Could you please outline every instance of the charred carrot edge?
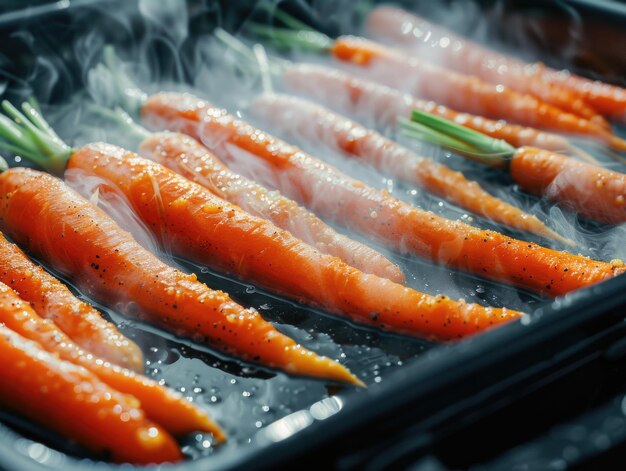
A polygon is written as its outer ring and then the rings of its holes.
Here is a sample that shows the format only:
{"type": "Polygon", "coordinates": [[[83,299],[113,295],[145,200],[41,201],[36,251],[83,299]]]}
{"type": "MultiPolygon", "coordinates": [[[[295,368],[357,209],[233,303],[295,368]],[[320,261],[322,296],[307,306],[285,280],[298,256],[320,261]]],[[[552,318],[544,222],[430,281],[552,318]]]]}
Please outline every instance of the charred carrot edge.
{"type": "MultiPolygon", "coordinates": [[[[138,401],[134,397],[122,394],[106,385],[85,369],[69,362],[63,361],[42,349],[37,343],[26,339],[0,324],[0,362],[3,378],[0,388],[0,405],[5,409],[12,410],[77,442],[98,455],[109,455],[113,461],[140,464],[175,462],[182,460],[181,450],[171,436],[157,425],[145,418],[138,401]]],[[[19,297],[0,287],[0,307],[6,316],[19,316],[18,310],[12,308],[11,303],[19,297]]]]}
{"type": "MultiPolygon", "coordinates": [[[[511,148],[511,152],[504,159],[499,157],[485,157],[479,160],[488,165],[506,163],[506,167],[516,182],[526,191],[545,196],[566,206],[588,217],[604,222],[618,224],[626,221],[626,174],[621,173],[579,161],[554,153],[530,147],[523,147],[518,149],[511,148]]],[[[413,124],[420,124],[418,131],[424,127],[449,137],[463,140],[472,144],[480,151],[490,149],[493,144],[491,138],[438,117],[414,110],[412,119],[418,123],[410,123],[405,126],[410,130],[413,124]]],[[[427,134],[418,136],[430,138],[427,134]]]]}
{"type": "Polygon", "coordinates": [[[82,350],[76,345],[53,323],[38,316],[26,301],[21,299],[11,290],[0,283],[0,296],[5,296],[5,305],[10,300],[14,315],[9,314],[7,310],[0,311],[0,322],[24,337],[37,342],[46,350],[59,356],[62,360],[69,361],[90,371],[111,387],[123,393],[132,395],[138,399],[148,418],[159,424],[170,433],[180,436],[196,431],[212,433],[218,443],[225,440],[225,436],[220,427],[211,420],[205,412],[186,400],[178,393],[168,390],[149,378],[137,375],[130,371],[111,364],[82,350]]]}
{"type": "MultiPolygon", "coordinates": [[[[293,373],[361,385],[361,381],[338,363],[309,351],[279,332],[254,309],[245,309],[231,300],[226,293],[212,290],[198,281],[195,275],[187,275],[165,264],[139,244],[100,209],[92,205],[61,181],[46,174],[26,169],[10,169],[0,175],[0,194],[3,198],[0,207],[0,223],[11,237],[61,272],[70,276],[87,293],[109,305],[129,303],[124,310],[127,315],[139,317],[176,333],[200,340],[208,339],[213,346],[247,360],[293,373]],[[40,227],[47,229],[41,234],[40,227]]],[[[40,115],[33,121],[32,114],[24,115],[6,102],[2,104],[16,119],[12,124],[19,132],[9,145],[16,149],[24,148],[22,155],[58,167],[63,158],[74,160],[79,151],[70,148],[57,137],[51,142],[53,135],[44,129],[48,126],[40,115]],[[29,146],[32,140],[38,144],[31,153],[29,146]],[[54,145],[65,153],[56,155],[54,145]]],[[[135,170],[129,161],[118,167],[117,176],[122,178],[135,170]]],[[[209,199],[228,204],[205,190],[209,199]]],[[[177,227],[184,228],[188,222],[184,219],[177,222],[177,227]]],[[[212,205],[205,204],[209,216],[212,205]]],[[[88,146],[82,149],[89,155],[90,150],[88,146]]],[[[184,212],[184,205],[174,207],[184,212]]],[[[191,182],[179,177],[185,184],[191,182]]],[[[150,181],[150,175],[142,175],[150,181]]],[[[159,234],[165,228],[158,227],[159,234]]]]}
{"type": "MultiPolygon", "coordinates": [[[[454,46],[446,48],[446,65],[450,67],[468,66],[479,67],[483,70],[486,59],[497,63],[506,74],[513,73],[523,75],[525,79],[536,79],[536,81],[554,85],[559,89],[571,92],[590,108],[611,118],[622,120],[626,119],[626,92],[624,88],[586,78],[564,71],[558,71],[538,63],[526,63],[516,58],[476,44],[458,36],[446,29],[433,25],[411,13],[390,6],[382,6],[374,9],[368,18],[367,25],[369,31],[393,40],[407,44],[426,43],[423,38],[415,37],[414,30],[430,31],[428,43],[433,45],[443,36],[447,37],[454,46]],[[411,24],[413,28],[407,28],[406,24],[411,24]]],[[[574,111],[582,112],[583,117],[602,124],[604,120],[600,121],[576,108],[579,104],[575,102],[571,105],[574,111]]]]}
{"type": "Polygon", "coordinates": [[[254,99],[249,109],[254,116],[277,126],[292,138],[303,138],[312,144],[321,142],[329,147],[340,150],[346,155],[354,157],[386,173],[415,184],[476,214],[510,227],[561,241],[565,240],[546,226],[536,217],[498,198],[494,197],[480,187],[477,182],[467,180],[464,175],[430,159],[419,157],[411,151],[378,133],[320,106],[308,101],[290,96],[264,94],[254,99]]]}
{"type": "Polygon", "coordinates": [[[265,27],[252,24],[251,29],[256,33],[273,40],[284,47],[307,47],[317,51],[329,53],[339,61],[346,62],[365,70],[376,80],[390,86],[409,90],[415,95],[433,100],[456,109],[496,119],[506,119],[527,126],[532,126],[547,130],[579,135],[594,139],[615,150],[626,151],[626,142],[603,127],[578,116],[566,112],[529,94],[522,94],[501,85],[490,84],[478,78],[446,70],[361,37],[342,36],[334,40],[320,33],[296,31],[265,27]]]}
{"type": "Polygon", "coordinates": [[[491,83],[502,84],[519,92],[531,94],[550,104],[595,123],[610,131],[610,125],[596,110],[582,99],[581,95],[561,86],[544,82],[536,72],[536,67],[527,67],[519,61],[511,61],[505,56],[459,36],[444,27],[437,26],[407,11],[393,7],[385,5],[375,8],[367,15],[366,28],[369,34],[398,46],[403,46],[412,53],[418,55],[426,51],[429,59],[436,53],[434,61],[439,65],[466,74],[475,75],[491,83]]]}
{"type": "MultiPolygon", "coordinates": [[[[623,268],[516,240],[495,232],[480,230],[459,222],[453,222],[415,208],[349,177],[298,149],[229,115],[206,102],[188,94],[164,93],[151,96],[142,108],[142,118],[155,128],[168,128],[186,133],[198,139],[219,135],[222,143],[228,143],[229,148],[240,148],[260,163],[265,162],[272,181],[267,182],[315,211],[376,239],[397,251],[414,254],[486,277],[552,295],[559,295],[603,280],[623,272],[623,268]]],[[[212,149],[228,164],[234,158],[223,144],[212,149]]]]}
{"type": "Polygon", "coordinates": [[[286,68],[282,73],[282,81],[289,90],[304,95],[338,111],[352,115],[363,121],[371,122],[378,128],[395,127],[398,115],[409,119],[413,108],[434,114],[475,130],[494,138],[503,140],[516,147],[527,145],[554,151],[566,151],[571,149],[571,144],[562,136],[501,121],[490,120],[481,116],[458,112],[432,101],[419,100],[411,95],[375,82],[363,79],[339,70],[314,64],[298,64],[286,68]]]}
{"type": "Polygon", "coordinates": [[[91,306],[75,297],[66,286],[28,258],[16,245],[9,242],[0,233],[0,280],[18,292],[22,299],[28,301],[40,316],[51,320],[74,342],[85,350],[111,363],[139,372],[143,370],[143,354],[136,344],[121,334],[113,324],[107,321],[91,306]]]}

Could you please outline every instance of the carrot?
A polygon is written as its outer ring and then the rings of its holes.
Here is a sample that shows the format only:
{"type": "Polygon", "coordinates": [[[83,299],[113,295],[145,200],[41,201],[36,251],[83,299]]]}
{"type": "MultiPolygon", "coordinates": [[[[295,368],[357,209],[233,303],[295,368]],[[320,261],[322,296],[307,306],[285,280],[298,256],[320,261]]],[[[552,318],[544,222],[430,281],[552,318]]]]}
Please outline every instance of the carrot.
{"type": "Polygon", "coordinates": [[[99,312],[73,295],[66,286],[29,259],[16,245],[10,243],[0,233],[0,280],[18,292],[22,299],[28,301],[40,316],[51,320],[75,343],[85,350],[114,364],[136,371],[143,371],[143,356],[138,346],[119,332],[114,325],[102,318],[99,312]]]}
{"type": "Polygon", "coordinates": [[[556,86],[557,90],[568,91],[579,99],[570,104],[572,111],[588,119],[596,120],[579,107],[581,101],[606,116],[623,121],[626,117],[626,89],[616,86],[578,76],[567,71],[558,71],[538,63],[531,64],[474,43],[458,36],[446,29],[437,27],[414,15],[399,9],[385,6],[374,9],[368,18],[367,27],[370,33],[413,47],[428,46],[429,51],[438,44],[437,50],[446,66],[468,73],[492,75],[500,80],[505,80],[509,77],[520,81],[520,85],[524,85],[519,77],[529,82],[529,86],[536,90],[541,83],[546,90],[555,90],[548,85],[556,86]],[[423,34],[416,34],[420,30],[423,34]],[[448,38],[442,42],[443,37],[448,38]]]}
{"type": "Polygon", "coordinates": [[[302,137],[313,144],[322,143],[332,148],[340,150],[345,154],[356,158],[390,175],[418,185],[430,192],[474,213],[504,225],[562,241],[565,240],[546,226],[536,217],[487,193],[477,182],[467,180],[462,174],[430,159],[419,157],[411,151],[378,133],[313,103],[290,96],[265,94],[256,98],[249,108],[253,116],[277,126],[288,135],[295,138],[302,137]]]}
{"type": "Polygon", "coordinates": [[[570,146],[567,140],[558,135],[501,121],[496,121],[479,116],[459,112],[432,101],[424,101],[381,84],[363,79],[336,69],[310,64],[300,64],[287,68],[282,75],[282,80],[288,89],[304,95],[338,111],[352,115],[361,120],[371,122],[379,128],[395,127],[398,116],[410,118],[413,108],[434,114],[485,134],[496,139],[501,139],[516,147],[531,146],[558,151],[568,150],[570,146]]]}
{"type": "MultiPolygon", "coordinates": [[[[121,306],[124,314],[151,322],[177,334],[209,341],[211,345],[223,351],[260,364],[294,373],[360,384],[359,380],[340,365],[325,357],[320,357],[298,345],[290,338],[280,333],[254,309],[246,309],[232,301],[226,293],[212,290],[204,284],[199,282],[194,274],[189,275],[167,265],[141,246],[100,209],[92,205],[61,181],[47,174],[23,168],[5,170],[0,176],[0,223],[13,239],[62,273],[72,278],[83,291],[109,306],[121,306]]],[[[120,174],[132,170],[131,166],[119,167],[120,174]]],[[[144,175],[139,181],[150,182],[150,175],[144,175]]]]}
{"type": "Polygon", "coordinates": [[[411,53],[433,61],[442,66],[465,74],[474,75],[490,83],[501,84],[519,92],[533,95],[545,102],[593,122],[610,130],[610,124],[592,107],[587,104],[580,94],[554,83],[546,83],[536,72],[536,67],[526,67],[520,62],[509,60],[504,56],[457,35],[445,28],[433,24],[409,12],[390,6],[381,6],[373,9],[367,17],[366,26],[368,32],[378,38],[399,45],[405,46],[411,53]]]}
{"type": "Polygon", "coordinates": [[[196,431],[211,432],[218,442],[225,441],[225,436],[219,427],[210,419],[208,415],[178,394],[165,388],[148,378],[111,364],[97,357],[83,351],[76,345],[57,327],[50,320],[39,317],[26,301],[22,300],[9,288],[0,282],[0,302],[6,308],[0,311],[0,322],[27,339],[35,341],[48,351],[57,354],[61,359],[81,366],[93,373],[101,380],[116,390],[137,397],[148,418],[159,424],[170,433],[180,436],[196,431]]]}
{"type": "Polygon", "coordinates": [[[563,202],[565,206],[587,217],[600,221],[613,224],[620,224],[626,222],[626,174],[621,173],[592,165],[569,158],[565,156],[530,147],[524,147],[517,150],[509,165],[509,171],[514,180],[527,192],[544,196],[552,200],[563,202]]]}
{"type": "MultiPolygon", "coordinates": [[[[4,409],[12,410],[73,440],[100,456],[110,456],[113,461],[140,464],[174,462],[181,460],[182,455],[175,441],[156,424],[145,418],[137,400],[132,396],[121,394],[97,379],[94,375],[83,368],[62,360],[42,349],[37,343],[27,340],[4,326],[0,325],[0,364],[3,380],[0,386],[0,406],[4,409]]],[[[12,315],[11,296],[4,291],[2,295],[2,309],[5,314],[12,315]]]]}
{"type": "Polygon", "coordinates": [[[219,144],[213,149],[227,164],[235,159],[238,148],[259,163],[264,163],[268,173],[268,183],[322,215],[334,220],[375,239],[400,252],[419,255],[434,261],[490,278],[551,295],[560,295],[606,279],[623,272],[624,268],[513,239],[496,232],[480,230],[458,221],[451,221],[418,209],[394,198],[385,192],[373,189],[294,147],[257,129],[200,99],[188,94],[160,93],[149,97],[141,109],[142,118],[154,128],[167,128],[187,133],[196,138],[209,140],[219,135],[219,144]]]}
{"type": "Polygon", "coordinates": [[[140,154],[169,168],[181,175],[205,187],[219,197],[237,205],[249,213],[270,221],[277,226],[292,233],[296,237],[313,246],[321,252],[338,257],[348,264],[365,272],[386,278],[398,283],[404,283],[404,276],[401,270],[377,251],[337,232],[312,213],[275,191],[270,191],[257,183],[229,170],[216,156],[194,139],[180,133],[156,133],[145,139],[140,145],[140,154]]]}

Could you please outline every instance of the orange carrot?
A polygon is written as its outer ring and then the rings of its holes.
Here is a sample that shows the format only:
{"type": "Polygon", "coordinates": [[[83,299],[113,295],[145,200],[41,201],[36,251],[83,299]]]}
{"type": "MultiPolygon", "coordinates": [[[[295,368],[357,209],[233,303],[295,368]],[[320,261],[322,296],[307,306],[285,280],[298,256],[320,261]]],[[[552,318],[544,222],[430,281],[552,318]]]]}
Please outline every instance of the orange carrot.
{"type": "Polygon", "coordinates": [[[609,123],[578,94],[564,87],[545,82],[536,72],[536,67],[526,67],[522,64],[509,60],[504,56],[454,34],[452,31],[433,24],[407,11],[389,6],[380,6],[372,10],[368,16],[366,26],[368,32],[376,37],[405,47],[413,54],[436,63],[442,66],[465,74],[474,75],[490,83],[501,84],[519,92],[533,95],[545,102],[609,129],[609,123]]]}
{"type": "Polygon", "coordinates": [[[597,120],[581,108],[581,101],[606,116],[623,121],[626,117],[626,89],[575,75],[565,71],[558,71],[538,63],[531,64],[476,44],[458,36],[446,29],[435,26],[419,17],[402,10],[384,5],[373,10],[368,19],[367,26],[370,33],[422,50],[426,45],[429,51],[434,50],[443,61],[445,66],[468,73],[490,75],[499,81],[511,79],[540,93],[553,90],[569,91],[575,98],[570,105],[571,110],[588,119],[597,120]],[[543,90],[538,86],[543,85],[543,90]]]}
{"type": "Polygon", "coordinates": [[[235,161],[238,148],[259,163],[264,163],[270,184],[324,216],[335,220],[376,239],[397,251],[414,254],[486,277],[552,295],[560,295],[606,279],[623,272],[624,268],[574,255],[544,248],[538,245],[513,239],[492,231],[483,231],[458,221],[450,221],[411,206],[392,197],[386,192],[373,189],[294,147],[269,135],[189,94],[162,93],[150,96],[141,109],[143,119],[154,128],[167,128],[187,133],[195,138],[209,140],[219,136],[218,143],[213,150],[227,163],[235,161]]]}
{"type": "Polygon", "coordinates": [[[21,299],[9,288],[0,282],[0,302],[6,308],[0,311],[0,322],[27,339],[37,342],[47,351],[57,354],[61,359],[81,366],[95,374],[99,379],[118,391],[137,397],[148,418],[159,424],[170,433],[180,436],[196,431],[211,432],[219,443],[224,441],[225,437],[219,426],[214,423],[205,412],[201,410],[178,394],[163,387],[149,378],[137,375],[131,371],[110,364],[97,357],[83,351],[76,345],[57,327],[49,320],[44,320],[35,313],[26,301],[21,299]]]}
{"type": "Polygon", "coordinates": [[[531,128],[485,118],[481,116],[458,112],[432,101],[419,100],[411,95],[375,82],[362,79],[339,70],[312,64],[300,64],[287,68],[282,75],[282,80],[288,89],[304,95],[340,112],[352,115],[361,121],[371,122],[379,128],[395,127],[398,116],[410,118],[413,108],[439,116],[480,132],[494,138],[503,140],[516,147],[531,146],[557,151],[564,151],[570,148],[568,141],[561,136],[531,128]]]}
{"type": "Polygon", "coordinates": [[[66,286],[29,259],[16,245],[10,243],[0,233],[0,280],[18,292],[22,299],[28,301],[39,315],[52,321],[74,342],[85,350],[114,364],[137,371],[143,371],[143,356],[138,346],[120,333],[113,324],[102,318],[99,312],[73,295],[66,286]]]}
{"type": "Polygon", "coordinates": [[[187,180],[159,164],[113,146],[105,144],[92,144],[77,150],[69,161],[68,174],[95,175],[126,196],[139,218],[170,246],[175,253],[252,281],[273,291],[365,324],[400,333],[439,339],[451,339],[469,335],[519,316],[517,312],[505,309],[489,308],[420,293],[386,279],[364,273],[334,257],[323,254],[267,221],[249,215],[236,206],[218,198],[205,188],[187,180]]]}
{"type": "Polygon", "coordinates": [[[547,227],[536,217],[487,193],[477,182],[468,180],[460,173],[430,159],[419,157],[411,151],[378,133],[313,103],[292,96],[264,94],[258,97],[253,101],[249,109],[254,116],[279,127],[283,132],[294,138],[302,137],[313,144],[321,143],[354,157],[388,174],[423,187],[428,191],[474,213],[504,225],[562,241],[563,238],[547,227]]]}
{"type": "Polygon", "coordinates": [[[526,191],[561,202],[566,206],[590,218],[608,223],[619,224],[626,222],[626,174],[599,167],[575,160],[562,155],[529,147],[519,148],[510,162],[509,171],[514,180],[526,191]]]}
{"type": "MultiPolygon", "coordinates": [[[[244,308],[232,301],[226,293],[212,290],[198,281],[195,275],[189,275],[163,263],[154,255],[142,247],[99,208],[93,206],[60,180],[42,172],[21,168],[5,170],[0,176],[0,224],[13,239],[62,273],[71,277],[83,291],[110,306],[121,307],[127,315],[140,318],[179,334],[200,340],[207,339],[211,345],[226,352],[270,367],[284,369],[288,372],[360,384],[359,380],[337,363],[327,358],[315,355],[276,330],[269,322],[264,321],[256,310],[244,308]]],[[[152,182],[148,173],[137,179],[138,186],[152,182]]],[[[133,167],[120,165],[119,173],[130,172],[133,167]]],[[[209,215],[213,206],[207,204],[208,211],[209,215]]]]}
{"type": "MultiPolygon", "coordinates": [[[[37,343],[27,340],[4,326],[0,325],[0,364],[3,379],[0,388],[0,406],[4,409],[12,410],[73,440],[99,455],[107,455],[117,462],[128,462],[136,464],[175,462],[183,458],[177,443],[156,424],[146,419],[137,400],[132,396],[121,394],[100,381],[90,372],[69,362],[63,361],[42,349],[37,343]]],[[[2,291],[1,307],[4,313],[12,316],[11,295],[2,291]]]]}
{"type": "Polygon", "coordinates": [[[334,41],[331,52],[336,59],[361,67],[377,80],[394,87],[409,91],[418,96],[433,100],[446,106],[491,118],[509,120],[520,124],[558,132],[579,135],[595,139],[618,151],[626,151],[626,142],[603,127],[544,102],[533,96],[516,92],[502,85],[489,84],[476,77],[464,75],[449,71],[373,42],[362,38],[347,36],[342,36],[334,41]]]}
{"type": "Polygon", "coordinates": [[[249,213],[268,220],[324,253],[338,257],[348,264],[365,272],[386,278],[398,283],[404,283],[404,276],[401,270],[377,251],[337,232],[312,213],[275,191],[269,191],[257,183],[229,170],[216,156],[194,139],[180,133],[157,133],[146,139],[140,144],[140,154],[165,166],[185,177],[207,188],[217,196],[239,206],[249,213]]]}

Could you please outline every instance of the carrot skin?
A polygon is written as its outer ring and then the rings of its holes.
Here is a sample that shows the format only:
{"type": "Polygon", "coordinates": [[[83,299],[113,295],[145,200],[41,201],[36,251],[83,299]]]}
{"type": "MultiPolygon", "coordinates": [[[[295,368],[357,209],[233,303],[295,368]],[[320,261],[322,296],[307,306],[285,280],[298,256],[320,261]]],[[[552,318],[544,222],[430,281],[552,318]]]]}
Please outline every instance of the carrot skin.
{"type": "Polygon", "coordinates": [[[137,317],[179,334],[201,341],[208,340],[212,346],[245,359],[293,373],[358,384],[363,384],[344,367],[328,358],[315,355],[276,330],[271,323],[264,321],[256,310],[238,305],[225,293],[213,290],[198,281],[195,275],[189,275],[165,264],[137,243],[131,235],[122,229],[100,209],[95,207],[60,180],[44,173],[24,168],[13,168],[0,174],[0,223],[11,238],[76,282],[80,289],[107,305],[118,308],[131,317],[137,317]]]}
{"type": "Polygon", "coordinates": [[[569,142],[563,137],[536,129],[459,112],[432,101],[419,100],[411,95],[375,82],[359,78],[339,70],[317,65],[299,64],[288,68],[282,75],[282,81],[288,89],[304,95],[340,112],[352,115],[361,121],[382,129],[395,127],[398,115],[410,119],[412,110],[416,109],[434,114],[485,134],[496,139],[501,139],[516,147],[531,146],[557,151],[568,150],[569,142]]]}
{"type": "Polygon", "coordinates": [[[312,144],[322,143],[347,155],[353,157],[386,173],[419,186],[434,194],[476,214],[501,224],[517,229],[537,234],[544,237],[562,239],[537,218],[506,202],[489,194],[477,182],[467,180],[463,174],[430,159],[419,157],[411,151],[378,133],[313,103],[290,96],[265,94],[256,98],[250,107],[252,115],[276,126],[293,138],[304,138],[312,144]]]}
{"type": "Polygon", "coordinates": [[[457,35],[445,28],[437,26],[419,17],[401,9],[387,6],[380,6],[372,10],[368,16],[366,27],[368,32],[375,37],[404,47],[413,54],[431,60],[441,66],[462,73],[476,76],[490,83],[501,84],[519,92],[533,95],[547,103],[591,121],[609,130],[610,124],[578,94],[564,87],[544,82],[536,72],[536,67],[527,66],[519,61],[509,60],[505,56],[490,50],[457,35]]]}
{"type": "Polygon", "coordinates": [[[626,174],[599,167],[558,154],[529,147],[523,147],[518,150],[510,163],[510,172],[515,181],[526,191],[542,196],[561,203],[565,206],[587,217],[607,223],[618,224],[626,222],[626,174]]]}
{"type": "Polygon", "coordinates": [[[268,220],[324,253],[340,258],[350,265],[368,273],[387,278],[397,283],[404,283],[404,276],[400,268],[374,249],[353,240],[337,232],[309,211],[275,191],[270,191],[257,183],[231,171],[224,165],[205,147],[191,137],[177,133],[158,133],[141,143],[140,154],[165,166],[185,177],[205,187],[219,197],[239,206],[247,212],[268,220]]]}
{"type": "MultiPolygon", "coordinates": [[[[175,462],[183,458],[177,443],[156,424],[146,419],[135,397],[122,394],[108,386],[88,371],[72,363],[60,360],[56,356],[45,351],[35,342],[27,340],[6,327],[0,324],[0,366],[4,375],[0,391],[0,404],[3,408],[12,410],[73,440],[99,455],[110,455],[113,461],[140,464],[175,462]]],[[[6,312],[11,310],[11,301],[5,291],[2,295],[1,307],[6,312]]]]}
{"type": "Polygon", "coordinates": [[[624,268],[510,238],[495,232],[481,230],[458,221],[451,221],[413,207],[392,197],[388,193],[371,188],[296,148],[260,131],[201,100],[188,94],[162,93],[151,96],[142,108],[142,116],[147,123],[157,128],[167,128],[187,133],[196,138],[219,136],[221,144],[214,147],[214,151],[227,163],[234,158],[228,149],[241,149],[260,163],[265,162],[266,168],[275,178],[268,182],[314,211],[375,239],[399,252],[414,254],[452,267],[549,295],[560,295],[605,280],[623,272],[624,268]]]}
{"type": "Polygon", "coordinates": [[[501,85],[489,84],[476,77],[459,74],[436,66],[362,38],[347,36],[342,36],[335,41],[331,51],[334,57],[341,61],[351,63],[367,71],[371,76],[387,85],[409,91],[417,96],[424,97],[453,108],[495,119],[505,119],[524,125],[559,132],[584,136],[597,140],[618,151],[626,150],[626,141],[615,136],[603,127],[546,103],[531,95],[519,93],[501,85]]]}
{"type": "Polygon", "coordinates": [[[518,317],[519,313],[505,309],[489,308],[420,293],[385,279],[361,272],[338,259],[321,253],[265,220],[253,217],[232,204],[220,199],[203,187],[187,180],[164,167],[114,146],[103,144],[93,144],[76,151],[70,162],[70,173],[79,169],[81,174],[95,175],[125,194],[139,218],[158,235],[164,238],[175,253],[237,275],[279,293],[337,314],[347,316],[352,320],[395,332],[445,340],[465,336],[518,317]]]}
{"type": "Polygon", "coordinates": [[[181,436],[196,431],[212,433],[218,442],[224,441],[225,436],[220,428],[201,410],[178,394],[163,387],[147,377],[137,375],[133,372],[108,363],[97,357],[83,351],[76,345],[57,327],[49,319],[43,319],[36,314],[25,300],[19,299],[14,292],[8,293],[8,288],[0,292],[0,300],[3,295],[10,301],[13,313],[0,309],[0,322],[27,339],[37,342],[46,350],[57,355],[62,359],[83,367],[96,375],[99,379],[120,392],[134,396],[138,399],[148,418],[156,422],[173,435],[181,436]]]}
{"type": "Polygon", "coordinates": [[[18,292],[21,298],[30,303],[39,315],[52,321],[75,343],[85,350],[116,365],[139,372],[143,370],[143,354],[136,344],[121,334],[113,324],[105,320],[93,307],[74,296],[66,286],[28,258],[16,245],[9,242],[0,233],[0,280],[18,292]]]}

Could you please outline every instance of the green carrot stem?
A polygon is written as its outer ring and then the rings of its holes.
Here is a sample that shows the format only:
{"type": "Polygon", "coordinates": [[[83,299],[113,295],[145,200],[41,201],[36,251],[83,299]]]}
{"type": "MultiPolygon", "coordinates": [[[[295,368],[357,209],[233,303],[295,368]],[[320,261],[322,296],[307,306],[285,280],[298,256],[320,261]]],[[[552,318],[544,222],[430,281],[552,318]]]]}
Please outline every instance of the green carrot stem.
{"type": "Polygon", "coordinates": [[[316,31],[307,24],[299,20],[282,9],[268,3],[261,4],[261,8],[268,12],[272,17],[278,20],[291,29],[295,30],[316,31]]]}
{"type": "Polygon", "coordinates": [[[111,76],[119,104],[128,112],[134,116],[138,116],[142,105],[147,99],[147,94],[140,89],[119,67],[119,62],[114,49],[110,44],[104,47],[104,63],[111,76]]]}
{"type": "Polygon", "coordinates": [[[113,110],[96,105],[90,105],[89,110],[112,123],[122,129],[134,142],[137,146],[152,135],[153,133],[136,122],[133,119],[128,113],[118,106],[113,110]]]}
{"type": "Polygon", "coordinates": [[[330,49],[333,44],[333,40],[325,34],[311,30],[293,30],[289,29],[272,27],[256,23],[249,23],[247,29],[254,34],[269,40],[275,46],[282,49],[290,49],[295,47],[308,52],[324,52],[330,49]]]}

